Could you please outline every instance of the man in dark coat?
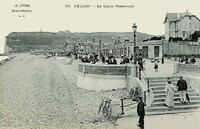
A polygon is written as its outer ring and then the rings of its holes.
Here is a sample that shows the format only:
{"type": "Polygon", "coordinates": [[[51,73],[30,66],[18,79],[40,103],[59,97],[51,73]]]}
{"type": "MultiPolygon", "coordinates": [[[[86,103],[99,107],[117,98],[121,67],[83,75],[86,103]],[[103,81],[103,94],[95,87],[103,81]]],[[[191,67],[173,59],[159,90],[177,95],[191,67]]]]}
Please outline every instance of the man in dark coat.
{"type": "Polygon", "coordinates": [[[186,103],[186,95],[187,87],[187,83],[183,78],[181,75],[180,80],[179,79],[177,83],[178,89],[178,91],[180,96],[180,100],[182,103],[186,103]]]}
{"type": "Polygon", "coordinates": [[[137,125],[138,126],[142,129],[144,128],[144,121],[145,111],[144,107],[145,105],[143,101],[142,102],[142,97],[138,97],[138,102],[139,100],[137,107],[137,113],[139,117],[139,121],[137,125]]]}
{"type": "Polygon", "coordinates": [[[190,64],[195,64],[196,62],[195,58],[192,56],[192,58],[190,60],[190,64]]]}

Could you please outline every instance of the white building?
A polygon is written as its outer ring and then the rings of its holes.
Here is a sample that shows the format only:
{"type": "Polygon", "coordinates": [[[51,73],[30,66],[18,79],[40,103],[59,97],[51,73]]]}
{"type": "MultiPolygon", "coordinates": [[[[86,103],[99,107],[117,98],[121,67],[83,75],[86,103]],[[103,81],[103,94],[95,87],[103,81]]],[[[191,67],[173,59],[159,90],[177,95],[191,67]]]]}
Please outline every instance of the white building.
{"type": "Polygon", "coordinates": [[[174,37],[172,38],[179,37],[185,39],[190,39],[192,34],[196,31],[200,31],[200,22],[199,18],[192,14],[188,12],[188,9],[186,12],[182,13],[167,13],[164,21],[165,27],[165,39],[168,40],[169,40],[170,37],[174,37]]]}

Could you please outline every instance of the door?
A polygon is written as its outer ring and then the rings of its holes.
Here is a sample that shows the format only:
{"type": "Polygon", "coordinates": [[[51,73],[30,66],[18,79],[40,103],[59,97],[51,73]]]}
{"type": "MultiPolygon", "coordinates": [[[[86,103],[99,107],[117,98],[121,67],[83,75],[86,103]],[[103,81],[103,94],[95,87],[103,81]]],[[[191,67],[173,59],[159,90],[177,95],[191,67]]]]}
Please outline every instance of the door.
{"type": "Polygon", "coordinates": [[[143,46],[143,49],[142,54],[143,58],[148,58],[148,46],[143,46]]]}
{"type": "Polygon", "coordinates": [[[159,46],[154,46],[154,56],[157,56],[158,58],[159,54],[159,46]]]}

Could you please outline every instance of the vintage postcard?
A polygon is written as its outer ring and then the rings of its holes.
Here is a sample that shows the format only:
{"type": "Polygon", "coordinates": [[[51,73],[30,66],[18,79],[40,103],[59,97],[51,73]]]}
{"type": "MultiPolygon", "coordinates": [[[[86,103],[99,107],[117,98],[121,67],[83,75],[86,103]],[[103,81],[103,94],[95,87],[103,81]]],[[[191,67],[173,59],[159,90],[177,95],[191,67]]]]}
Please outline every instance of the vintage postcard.
{"type": "Polygon", "coordinates": [[[183,129],[200,129],[200,21],[199,0],[181,1],[183,0],[169,0],[165,1],[159,0],[41,0],[8,0],[6,1],[0,0],[0,58],[0,129],[145,129],[174,129],[178,128],[183,129]]]}

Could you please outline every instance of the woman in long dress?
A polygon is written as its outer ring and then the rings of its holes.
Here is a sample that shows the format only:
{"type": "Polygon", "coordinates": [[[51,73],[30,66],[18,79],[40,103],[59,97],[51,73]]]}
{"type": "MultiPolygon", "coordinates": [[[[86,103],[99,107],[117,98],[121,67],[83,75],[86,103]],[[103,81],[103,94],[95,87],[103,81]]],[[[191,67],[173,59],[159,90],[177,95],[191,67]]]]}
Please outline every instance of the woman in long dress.
{"type": "Polygon", "coordinates": [[[171,85],[171,80],[168,80],[168,82],[165,87],[166,96],[165,100],[165,104],[169,107],[174,107],[174,103],[173,99],[174,95],[174,91],[176,87],[172,84],[171,85]]]}

